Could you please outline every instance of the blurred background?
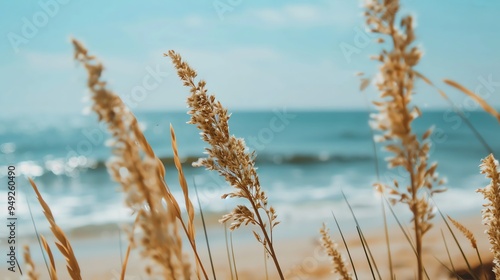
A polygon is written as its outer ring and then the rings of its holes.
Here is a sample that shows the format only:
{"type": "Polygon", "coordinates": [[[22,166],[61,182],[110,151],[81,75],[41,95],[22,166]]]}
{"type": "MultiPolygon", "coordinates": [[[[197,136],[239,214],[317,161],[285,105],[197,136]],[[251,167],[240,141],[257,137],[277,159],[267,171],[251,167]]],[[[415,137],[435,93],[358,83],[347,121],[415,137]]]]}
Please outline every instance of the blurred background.
{"type": "MultiPolygon", "coordinates": [[[[372,210],[379,206],[371,187],[376,180],[376,164],[380,165],[380,175],[383,182],[406,179],[396,170],[387,171],[381,147],[377,147],[378,157],[374,154],[371,131],[368,125],[369,115],[373,110],[369,104],[378,95],[372,87],[361,93],[356,72],[364,72],[372,78],[379,65],[368,57],[381,49],[364,27],[362,2],[341,0],[323,1],[250,1],[246,0],[186,1],[106,1],[42,0],[37,2],[0,1],[0,82],[0,174],[3,182],[8,165],[15,165],[18,172],[18,213],[21,225],[19,234],[34,234],[26,202],[32,201],[35,221],[43,221],[43,215],[24,176],[34,177],[60,225],[65,228],[104,226],[130,220],[130,212],[124,208],[118,185],[110,180],[105,164],[112,152],[105,144],[110,136],[91,111],[85,70],[73,61],[71,37],[81,40],[105,65],[104,79],[136,115],[156,153],[167,163],[167,181],[176,194],[180,195],[170,147],[169,124],[173,123],[188,180],[199,188],[202,206],[209,216],[228,211],[238,201],[221,201],[220,195],[231,190],[217,174],[191,167],[191,162],[203,155],[204,146],[195,127],[188,125],[185,100],[188,94],[164,53],[171,49],[181,54],[207,83],[207,87],[233,113],[230,123],[231,132],[245,139],[250,149],[257,151],[257,164],[262,185],[282,220],[304,231],[317,232],[320,222],[331,217],[331,209],[340,209],[338,217],[349,220],[340,191],[345,192],[360,218],[368,220],[379,213],[372,210]],[[305,219],[315,225],[311,230],[300,225],[305,219]]],[[[471,100],[441,83],[442,78],[451,78],[473,90],[495,107],[500,107],[500,44],[498,15],[500,2],[455,0],[431,1],[402,1],[403,13],[415,15],[418,46],[425,53],[417,69],[444,89],[495,151],[500,151],[498,124],[471,100]]],[[[446,199],[438,199],[442,208],[455,212],[479,211],[482,198],[473,191],[486,184],[477,166],[488,153],[465,124],[435,90],[419,82],[415,102],[425,113],[414,124],[418,134],[434,125],[432,160],[439,161],[439,173],[448,178],[446,199]]],[[[0,200],[5,203],[7,194],[1,191],[0,200]]]]}

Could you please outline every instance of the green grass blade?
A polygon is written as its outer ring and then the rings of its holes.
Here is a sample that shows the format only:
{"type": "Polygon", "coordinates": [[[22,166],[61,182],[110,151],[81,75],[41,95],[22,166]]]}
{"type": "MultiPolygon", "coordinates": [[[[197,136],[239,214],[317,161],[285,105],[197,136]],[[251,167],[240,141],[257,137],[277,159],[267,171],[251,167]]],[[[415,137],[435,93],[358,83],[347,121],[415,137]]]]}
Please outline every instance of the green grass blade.
{"type": "Polygon", "coordinates": [[[236,260],[234,254],[234,248],[233,243],[232,232],[230,232],[230,242],[231,250],[232,260],[234,268],[236,280],[239,280],[238,275],[237,267],[236,264],[236,260]]]}
{"type": "Polygon", "coordinates": [[[435,202],[431,196],[431,199],[438,212],[445,223],[455,242],[461,253],[463,258],[467,265],[469,272],[471,275],[475,280],[479,280],[475,274],[474,274],[471,266],[457,238],[447,220],[442,212],[435,202]]]}
{"type": "Polygon", "coordinates": [[[225,241],[227,256],[230,269],[231,280],[234,280],[233,266],[232,263],[230,252],[228,239],[227,232],[227,228],[226,223],[224,223],[224,227],[225,241]]]}
{"type": "MultiPolygon", "coordinates": [[[[367,258],[370,257],[373,263],[374,268],[380,280],[381,278],[379,271],[368,244],[365,239],[358,221],[352,208],[346,197],[342,189],[341,192],[346,203],[347,204],[350,211],[356,224],[363,246],[367,245],[366,246],[366,249],[368,253],[367,258]]],[[[371,268],[371,263],[370,266],[371,268]]]]}
{"type": "Polygon", "coordinates": [[[385,200],[381,199],[381,203],[383,218],[384,226],[384,230],[386,243],[388,255],[389,268],[390,270],[391,279],[394,280],[394,274],[392,258],[391,249],[389,239],[389,235],[387,221],[386,213],[385,208],[384,201],[385,200]]]}
{"type": "Polygon", "coordinates": [[[445,264],[435,256],[433,256],[436,260],[437,261],[452,274],[456,276],[457,278],[458,279],[462,279],[456,272],[452,270],[445,264]]]}
{"type": "Polygon", "coordinates": [[[470,121],[460,108],[453,103],[453,102],[447,95],[444,91],[439,88],[429,79],[422,74],[416,71],[414,71],[417,77],[418,77],[437,91],[448,103],[452,109],[461,119],[467,125],[474,135],[488,152],[488,154],[494,154],[493,150],[479,132],[470,121]]]}
{"type": "MultiPolygon", "coordinates": [[[[480,269],[481,273],[485,273],[483,272],[484,268],[484,267],[480,253],[478,249],[479,248],[475,248],[480,264],[480,269]]],[[[487,275],[485,275],[485,279],[487,279],[487,275]]]]}
{"type": "Polygon", "coordinates": [[[268,254],[266,249],[264,248],[263,247],[264,257],[264,262],[265,270],[266,280],[270,279],[269,278],[268,271],[267,260],[267,256],[268,254]]]}
{"type": "Polygon", "coordinates": [[[364,251],[365,256],[367,260],[371,273],[374,280],[376,280],[376,279],[372,266],[370,259],[370,258],[367,252],[365,243],[363,237],[362,239],[362,234],[360,230],[359,226],[356,226],[357,231],[364,251]]]}
{"type": "Polygon", "coordinates": [[[339,231],[345,247],[354,273],[356,280],[358,280],[358,278],[354,263],[349,249],[345,238],[339,224],[337,219],[332,210],[332,214],[335,221],[337,227],[339,231]]]}
{"type": "MultiPolygon", "coordinates": [[[[382,196],[384,199],[384,200],[392,214],[398,225],[404,235],[406,239],[410,245],[416,257],[418,257],[418,254],[414,245],[411,239],[411,238],[405,230],[402,224],[395,213],[390,203],[387,199],[383,193],[382,196]]],[[[428,280],[430,278],[424,266],[424,272],[428,280]]]]}
{"type": "Polygon", "coordinates": [[[197,200],[198,205],[200,210],[200,214],[204,232],[204,235],[207,247],[209,258],[211,266],[214,279],[214,280],[218,279],[216,277],[215,269],[212,257],[207,230],[203,212],[197,189],[197,186],[193,177],[193,184],[197,200]]]}
{"type": "Polygon", "coordinates": [[[448,257],[450,264],[452,268],[452,272],[456,275],[457,279],[458,280],[459,276],[456,272],[453,261],[450,254],[448,246],[446,240],[444,236],[443,230],[442,229],[440,230],[443,241],[448,257]]]}
{"type": "MultiPolygon", "coordinates": [[[[45,254],[45,253],[42,247],[42,243],[41,242],[39,233],[35,223],[34,219],[30,205],[29,200],[27,194],[26,196],[26,200],[31,219],[35,232],[40,249],[46,268],[49,275],[50,279],[53,279],[48,264],[45,254]]],[[[19,264],[17,263],[17,259],[16,257],[16,262],[20,270],[19,264]]],[[[22,271],[21,274],[22,276],[22,271]]]]}

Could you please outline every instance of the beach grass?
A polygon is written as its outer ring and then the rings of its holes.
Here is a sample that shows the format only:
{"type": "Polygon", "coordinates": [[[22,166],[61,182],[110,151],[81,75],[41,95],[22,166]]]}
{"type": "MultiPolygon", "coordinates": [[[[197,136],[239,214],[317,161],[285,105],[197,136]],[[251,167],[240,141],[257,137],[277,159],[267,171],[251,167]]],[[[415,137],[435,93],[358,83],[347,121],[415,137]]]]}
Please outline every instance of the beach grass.
{"type": "MultiPolygon", "coordinates": [[[[378,99],[373,102],[377,112],[369,119],[376,139],[391,156],[386,159],[389,169],[403,170],[406,180],[389,182],[379,181],[374,183],[375,191],[381,196],[381,207],[384,220],[384,262],[380,253],[374,255],[374,244],[370,239],[369,232],[363,231],[352,211],[358,238],[332,237],[326,225],[318,225],[319,233],[317,239],[331,263],[327,276],[334,274],[342,279],[359,279],[357,269],[369,269],[372,279],[403,279],[397,272],[395,263],[396,247],[389,233],[386,217],[387,208],[398,222],[397,231],[404,235],[407,248],[415,258],[405,268],[418,280],[429,279],[431,262],[446,270],[449,279],[488,279],[487,269],[491,269],[496,278],[500,280],[500,176],[498,163],[492,153],[482,160],[480,171],[492,182],[487,186],[478,190],[487,201],[481,214],[491,246],[492,257],[482,255],[474,232],[459,221],[443,214],[433,200],[434,194],[446,195],[445,182],[437,173],[438,165],[430,159],[432,127],[420,136],[413,130],[413,121],[423,114],[413,100],[415,81],[420,79],[431,85],[435,85],[415,69],[423,54],[416,45],[414,18],[400,14],[399,0],[375,0],[367,2],[365,9],[366,27],[375,34],[383,49],[372,58],[380,64],[374,84],[379,93],[378,99]],[[447,227],[447,233],[441,232],[442,241],[431,241],[447,249],[448,260],[433,260],[426,252],[428,234],[435,223],[436,212],[441,215],[447,227]],[[410,230],[406,226],[406,221],[399,221],[392,207],[397,204],[405,205],[412,216],[410,230]],[[461,251],[465,264],[460,266],[451,258],[449,247],[455,247],[461,251]],[[352,258],[349,250],[357,246],[363,249],[362,257],[352,258]],[[463,235],[470,244],[459,241],[448,221],[463,235]],[[469,245],[474,249],[473,255],[464,252],[469,245]],[[334,242],[340,238],[344,241],[342,246],[334,242]],[[349,263],[344,255],[343,248],[349,254],[349,263]],[[477,259],[478,265],[472,264],[472,258],[477,259]]],[[[199,217],[188,194],[194,191],[183,171],[178,149],[183,143],[177,141],[174,126],[169,128],[178,180],[184,198],[179,202],[171,192],[165,177],[165,168],[139,127],[138,120],[117,94],[113,92],[102,78],[104,66],[82,43],[73,38],[75,58],[87,71],[87,86],[91,93],[94,111],[100,121],[105,123],[112,137],[113,156],[107,163],[108,170],[125,195],[125,203],[135,214],[135,222],[127,229],[129,242],[119,275],[119,279],[127,279],[127,269],[132,265],[129,258],[132,251],[139,251],[141,269],[152,279],[216,279],[218,275],[227,275],[227,271],[217,271],[213,261],[203,256],[205,248],[196,242],[201,229],[196,227],[195,220],[199,217]]],[[[193,163],[194,167],[203,167],[209,171],[216,171],[232,188],[223,195],[221,199],[237,199],[241,203],[220,218],[219,222],[228,226],[231,233],[242,227],[250,229],[263,252],[262,257],[267,268],[267,260],[273,263],[273,273],[265,273],[266,277],[303,279],[296,276],[290,278],[281,260],[273,230],[280,224],[277,211],[269,204],[265,186],[261,186],[255,162],[256,154],[248,149],[244,140],[231,134],[228,109],[212,94],[208,94],[205,81],[197,78],[197,73],[179,54],[171,50],[165,54],[172,62],[182,83],[189,91],[187,98],[191,123],[199,129],[202,140],[207,143],[206,156],[193,163]]],[[[34,181],[29,179],[56,240],[56,247],[65,258],[68,275],[73,279],[82,279],[79,261],[68,237],[56,223],[50,208],[41,195],[34,181]]],[[[484,100],[457,82],[445,80],[447,84],[471,97],[482,106],[484,110],[500,121],[500,114],[484,100]]],[[[48,257],[46,268],[50,279],[60,279],[51,248],[45,237],[40,236],[40,243],[48,257]]],[[[39,279],[44,266],[35,265],[31,257],[29,247],[24,250],[26,279],[39,279]]],[[[235,257],[233,244],[226,239],[226,249],[231,279],[239,279],[239,261],[235,257]]],[[[363,78],[361,88],[369,86],[370,79],[363,78]]],[[[207,245],[209,239],[204,228],[207,245]]]]}

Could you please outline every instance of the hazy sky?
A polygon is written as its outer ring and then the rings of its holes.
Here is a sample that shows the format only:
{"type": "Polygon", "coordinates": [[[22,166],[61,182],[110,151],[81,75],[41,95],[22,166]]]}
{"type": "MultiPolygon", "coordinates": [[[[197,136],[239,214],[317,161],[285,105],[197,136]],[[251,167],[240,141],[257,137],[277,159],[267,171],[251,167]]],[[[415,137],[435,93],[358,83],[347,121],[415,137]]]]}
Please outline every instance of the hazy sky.
{"type": "MultiPolygon", "coordinates": [[[[68,39],[73,36],[83,41],[92,53],[100,57],[106,67],[105,76],[111,87],[128,101],[134,110],[183,110],[188,92],[176,76],[170,61],[161,54],[172,48],[181,54],[207,82],[208,87],[229,109],[270,109],[278,107],[293,109],[339,109],[366,108],[363,98],[358,91],[359,81],[353,74],[358,71],[374,73],[378,65],[367,57],[377,51],[376,43],[367,42],[364,34],[361,2],[352,0],[306,1],[222,0],[146,1],[123,1],[42,0],[38,1],[0,1],[0,77],[1,90],[0,97],[1,113],[80,113],[85,105],[85,70],[72,60],[72,47],[68,39]],[[348,47],[355,51],[348,55],[341,50],[348,47]]],[[[418,41],[425,53],[418,68],[451,94],[459,105],[466,104],[464,96],[441,84],[441,78],[452,78],[471,88],[484,90],[491,104],[500,107],[500,1],[488,0],[455,0],[423,1],[402,1],[404,12],[416,15],[418,41]]],[[[424,108],[442,107],[447,104],[431,89],[419,83],[417,102],[424,108]]]]}

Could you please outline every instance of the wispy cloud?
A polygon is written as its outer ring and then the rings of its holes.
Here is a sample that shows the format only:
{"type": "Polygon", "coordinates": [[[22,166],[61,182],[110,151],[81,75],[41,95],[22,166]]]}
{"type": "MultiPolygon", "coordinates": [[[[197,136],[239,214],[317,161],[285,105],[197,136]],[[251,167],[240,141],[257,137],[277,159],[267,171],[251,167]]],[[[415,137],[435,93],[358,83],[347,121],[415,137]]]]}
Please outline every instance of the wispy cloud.
{"type": "Polygon", "coordinates": [[[319,24],[323,21],[321,11],[318,7],[311,5],[307,4],[303,4],[299,5],[288,5],[278,9],[266,8],[253,10],[249,12],[257,19],[267,24],[271,24],[281,26],[289,25],[294,24],[300,24],[315,25],[319,24]]]}
{"type": "MultiPolygon", "coordinates": [[[[198,71],[199,77],[207,81],[209,90],[215,92],[220,100],[224,100],[225,104],[234,109],[265,108],[280,108],[284,106],[291,108],[299,108],[305,106],[312,108],[322,108],[343,107],[346,103],[352,106],[358,104],[360,96],[356,95],[346,95],[345,92],[352,92],[356,87],[349,89],[351,84],[357,85],[353,72],[340,69],[327,59],[304,59],[300,57],[292,57],[276,49],[254,46],[256,47],[244,47],[221,50],[187,49],[180,49],[176,50],[198,71]],[[343,100],[342,104],[331,102],[334,96],[343,100]],[[325,101],[325,95],[329,97],[325,101]]],[[[179,106],[184,104],[185,95],[171,94],[169,93],[185,92],[177,78],[173,75],[166,84],[166,94],[163,98],[167,98],[169,102],[157,100],[153,102],[157,104],[162,104],[179,106]]]]}
{"type": "Polygon", "coordinates": [[[268,7],[249,9],[243,11],[240,15],[233,17],[233,21],[245,24],[260,26],[266,28],[312,28],[321,26],[342,27],[351,25],[359,20],[355,15],[360,12],[358,5],[355,0],[351,2],[343,1],[318,1],[318,2],[303,4],[287,4],[277,7],[268,7]]]}

